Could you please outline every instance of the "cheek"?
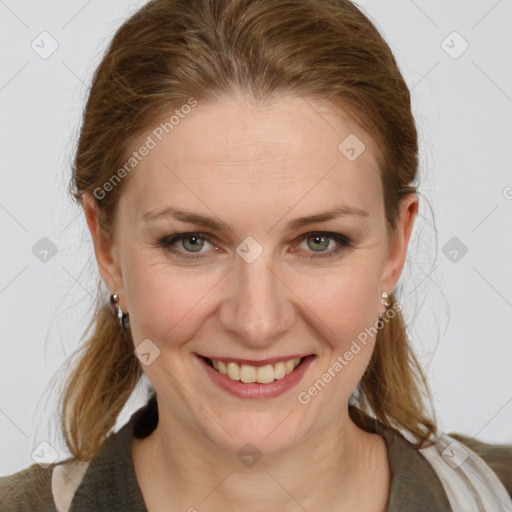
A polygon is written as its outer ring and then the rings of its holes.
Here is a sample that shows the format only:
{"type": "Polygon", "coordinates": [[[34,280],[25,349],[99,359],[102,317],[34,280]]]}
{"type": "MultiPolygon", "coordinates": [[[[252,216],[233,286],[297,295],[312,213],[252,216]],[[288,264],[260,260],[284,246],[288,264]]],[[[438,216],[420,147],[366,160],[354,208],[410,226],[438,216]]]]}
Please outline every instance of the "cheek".
{"type": "Polygon", "coordinates": [[[331,417],[346,406],[352,393],[360,381],[369,363],[374,347],[377,321],[379,316],[380,292],[378,288],[379,281],[375,272],[371,273],[370,268],[357,270],[353,267],[351,272],[340,272],[331,280],[326,280],[322,283],[315,282],[314,294],[309,296],[308,306],[314,311],[316,318],[315,331],[320,334],[321,345],[317,367],[301,385],[298,399],[301,404],[313,407],[317,414],[331,417]]]}
{"type": "MultiPolygon", "coordinates": [[[[135,250],[127,248],[123,265],[123,280],[133,338],[136,345],[146,338],[165,341],[166,348],[175,347],[191,339],[196,331],[204,326],[205,321],[221,304],[221,296],[232,296],[231,291],[225,288],[235,281],[229,274],[229,267],[213,267],[209,270],[197,267],[176,266],[152,250],[135,250]]],[[[297,329],[306,322],[312,326],[320,343],[327,343],[336,353],[344,353],[352,340],[378,319],[380,302],[380,294],[377,267],[370,254],[359,254],[357,259],[323,269],[298,270],[290,267],[278,271],[286,285],[281,291],[284,301],[297,310],[297,329]]]]}
{"type": "Polygon", "coordinates": [[[214,292],[216,283],[222,278],[222,274],[202,272],[199,276],[196,269],[172,266],[160,257],[156,263],[142,251],[138,254],[133,254],[129,261],[126,261],[126,268],[123,272],[123,280],[125,287],[126,299],[130,309],[130,323],[135,344],[147,338],[169,342],[174,339],[177,344],[190,338],[199,324],[201,316],[205,315],[204,308],[208,303],[208,294],[214,292]]]}
{"type": "Polygon", "coordinates": [[[319,275],[296,279],[294,285],[297,295],[304,298],[304,302],[326,326],[330,332],[333,339],[338,339],[338,343],[344,344],[349,337],[356,335],[367,326],[375,323],[379,315],[380,300],[379,279],[375,267],[359,265],[361,266],[348,266],[334,271],[326,272],[324,276],[319,275]]]}
{"type": "MultiPolygon", "coordinates": [[[[315,331],[320,335],[321,345],[321,355],[324,361],[319,369],[320,372],[328,371],[327,380],[336,374],[335,384],[331,390],[337,389],[338,397],[342,402],[352,391],[364,373],[371,356],[375,340],[377,323],[380,311],[380,298],[379,281],[375,266],[362,266],[352,266],[350,271],[341,271],[323,279],[307,280],[303,282],[302,292],[307,295],[306,305],[314,312],[315,322],[315,331]]],[[[321,374],[314,377],[321,378],[321,374]]]]}

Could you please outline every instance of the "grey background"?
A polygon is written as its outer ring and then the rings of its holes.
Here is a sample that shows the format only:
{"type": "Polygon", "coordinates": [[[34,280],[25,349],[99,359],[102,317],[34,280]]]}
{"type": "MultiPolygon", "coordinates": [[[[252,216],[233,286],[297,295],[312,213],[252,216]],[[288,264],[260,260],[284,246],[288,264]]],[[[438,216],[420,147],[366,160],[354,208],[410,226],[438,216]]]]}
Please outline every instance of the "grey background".
{"type": "MultiPolygon", "coordinates": [[[[421,165],[420,214],[411,242],[408,263],[401,278],[401,297],[413,342],[428,374],[441,429],[462,432],[489,442],[512,442],[512,389],[510,321],[512,317],[512,157],[510,151],[512,140],[512,0],[435,1],[417,0],[359,0],[358,5],[364,9],[390,44],[412,93],[414,112],[420,134],[421,165]]],[[[93,249],[82,213],[66,195],[70,164],[86,93],[93,72],[114,31],[130,13],[145,2],[113,0],[32,1],[0,0],[0,173],[0,226],[1,242],[0,303],[0,391],[0,475],[10,474],[34,463],[31,454],[35,448],[45,456],[63,459],[68,456],[56,431],[55,391],[48,388],[52,377],[79,344],[93,304],[97,271],[93,249]],[[39,45],[39,52],[51,50],[52,38],[59,45],[54,53],[43,59],[30,45],[39,45]],[[39,36],[44,30],[52,36],[39,36]]],[[[141,387],[118,419],[118,429],[144,400],[141,387]]]]}

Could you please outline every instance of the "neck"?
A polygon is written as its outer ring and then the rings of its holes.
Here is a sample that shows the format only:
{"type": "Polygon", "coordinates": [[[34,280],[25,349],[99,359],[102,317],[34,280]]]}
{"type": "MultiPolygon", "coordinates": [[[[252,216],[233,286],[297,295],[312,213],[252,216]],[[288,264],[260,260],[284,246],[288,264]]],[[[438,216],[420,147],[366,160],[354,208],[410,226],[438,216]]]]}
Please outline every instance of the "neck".
{"type": "Polygon", "coordinates": [[[335,504],[338,510],[385,510],[390,479],[385,442],[380,436],[363,431],[353,423],[346,410],[334,417],[328,425],[287,452],[271,456],[263,456],[258,460],[249,458],[242,460],[235,454],[222,450],[177,417],[165,405],[159,405],[159,423],[151,435],[142,440],[134,440],[132,451],[136,474],[149,511],[169,510],[169,503],[176,504],[176,510],[246,510],[249,502],[253,511],[274,509],[285,510],[315,510],[335,504]],[[367,493],[370,483],[375,483],[375,492],[367,493]]]}

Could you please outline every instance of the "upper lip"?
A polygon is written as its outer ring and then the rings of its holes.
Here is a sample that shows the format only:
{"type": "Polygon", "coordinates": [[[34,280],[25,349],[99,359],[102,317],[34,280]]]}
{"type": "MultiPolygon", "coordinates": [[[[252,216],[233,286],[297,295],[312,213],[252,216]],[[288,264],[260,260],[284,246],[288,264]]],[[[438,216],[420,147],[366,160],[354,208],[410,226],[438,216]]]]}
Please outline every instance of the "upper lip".
{"type": "Polygon", "coordinates": [[[274,364],[278,362],[291,360],[299,358],[303,358],[313,354],[305,354],[300,354],[274,357],[261,360],[253,360],[219,356],[196,354],[201,357],[209,359],[221,361],[227,363],[234,362],[240,365],[244,364],[247,365],[257,367],[274,364]]]}

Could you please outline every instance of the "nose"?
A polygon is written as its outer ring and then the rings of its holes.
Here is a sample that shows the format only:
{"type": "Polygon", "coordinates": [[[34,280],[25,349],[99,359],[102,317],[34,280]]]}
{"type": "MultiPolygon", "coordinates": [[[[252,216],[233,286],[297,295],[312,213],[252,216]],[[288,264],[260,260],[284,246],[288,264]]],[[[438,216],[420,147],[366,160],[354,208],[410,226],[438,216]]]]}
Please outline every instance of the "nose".
{"type": "Polygon", "coordinates": [[[249,263],[241,257],[236,257],[233,271],[228,273],[228,296],[221,308],[220,319],[222,328],[236,337],[238,343],[244,344],[249,348],[266,348],[287,334],[294,324],[296,317],[296,311],[293,299],[293,294],[286,285],[286,281],[282,278],[274,267],[270,251],[264,251],[256,260],[249,263]]]}

